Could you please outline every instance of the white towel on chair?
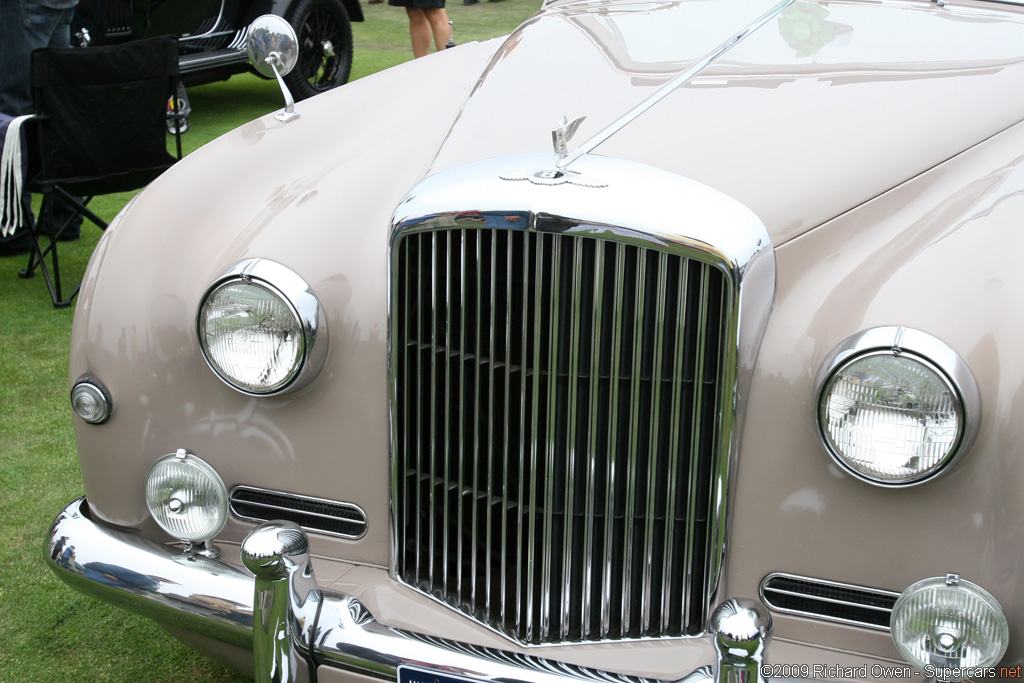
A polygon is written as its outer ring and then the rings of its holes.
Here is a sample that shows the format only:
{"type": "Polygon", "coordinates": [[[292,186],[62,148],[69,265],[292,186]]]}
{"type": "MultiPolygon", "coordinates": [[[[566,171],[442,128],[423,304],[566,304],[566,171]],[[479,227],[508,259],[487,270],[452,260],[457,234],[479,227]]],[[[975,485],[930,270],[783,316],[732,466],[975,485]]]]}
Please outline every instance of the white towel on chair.
{"type": "Polygon", "coordinates": [[[21,133],[22,122],[32,116],[26,115],[11,119],[8,126],[0,158],[0,207],[0,236],[6,237],[12,234],[24,221],[22,201],[23,176],[21,133]]]}

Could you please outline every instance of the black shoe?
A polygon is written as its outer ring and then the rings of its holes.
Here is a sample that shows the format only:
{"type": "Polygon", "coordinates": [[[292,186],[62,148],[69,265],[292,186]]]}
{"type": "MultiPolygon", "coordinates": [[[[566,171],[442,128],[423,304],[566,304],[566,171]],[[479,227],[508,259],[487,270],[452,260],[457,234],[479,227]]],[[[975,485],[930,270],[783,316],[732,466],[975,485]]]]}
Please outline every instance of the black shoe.
{"type": "Polygon", "coordinates": [[[479,0],[464,0],[463,3],[465,5],[471,5],[478,4],[479,0]]]}

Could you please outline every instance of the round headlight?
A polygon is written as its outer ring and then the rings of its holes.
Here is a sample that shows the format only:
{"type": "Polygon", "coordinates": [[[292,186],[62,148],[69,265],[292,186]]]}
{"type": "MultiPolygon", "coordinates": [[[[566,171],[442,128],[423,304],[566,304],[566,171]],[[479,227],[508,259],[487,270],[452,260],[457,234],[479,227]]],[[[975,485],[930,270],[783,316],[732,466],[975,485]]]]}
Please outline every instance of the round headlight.
{"type": "Polygon", "coordinates": [[[292,271],[279,264],[262,259],[250,259],[237,264],[221,275],[207,291],[201,302],[197,317],[197,332],[202,352],[208,364],[223,381],[242,392],[254,395],[269,395],[296,389],[308,383],[322,367],[326,349],[326,327],[318,300],[304,281],[292,271]]]}
{"type": "Polygon", "coordinates": [[[214,538],[223,528],[226,523],[228,514],[228,493],[225,485],[218,473],[208,464],[193,454],[181,450],[161,458],[153,465],[147,477],[145,497],[150,513],[162,529],[175,538],[191,543],[199,543],[214,538]]]}
{"type": "Polygon", "coordinates": [[[978,586],[955,575],[950,575],[945,578],[933,578],[918,582],[905,590],[895,603],[891,617],[891,635],[898,650],[907,661],[922,669],[953,669],[986,668],[997,664],[1007,649],[1009,638],[1008,622],[1000,604],[987,592],[978,586]]]}
{"type": "Polygon", "coordinates": [[[820,434],[827,449],[837,463],[859,479],[885,486],[904,486],[919,483],[938,475],[961,453],[968,449],[977,431],[980,414],[980,399],[973,377],[959,356],[943,343],[925,333],[904,328],[876,328],[850,338],[838,347],[826,362],[819,376],[817,419],[820,434]]]}

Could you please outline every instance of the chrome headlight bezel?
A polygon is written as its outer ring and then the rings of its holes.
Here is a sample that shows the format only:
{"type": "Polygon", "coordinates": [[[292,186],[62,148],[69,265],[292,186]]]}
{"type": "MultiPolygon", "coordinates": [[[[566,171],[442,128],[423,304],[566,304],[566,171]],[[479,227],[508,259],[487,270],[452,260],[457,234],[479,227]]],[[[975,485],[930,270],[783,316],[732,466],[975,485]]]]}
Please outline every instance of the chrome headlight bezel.
{"type": "Polygon", "coordinates": [[[837,346],[824,361],[817,375],[815,385],[815,417],[819,439],[835,463],[852,476],[862,481],[885,488],[903,488],[918,485],[931,480],[948,471],[972,445],[979,429],[981,417],[981,399],[977,384],[965,361],[948,345],[928,333],[914,329],[896,326],[870,328],[846,339],[837,346]],[[899,480],[874,478],[849,464],[828,432],[826,395],[838,373],[863,359],[886,355],[911,359],[939,377],[954,398],[958,425],[958,432],[949,451],[939,464],[918,475],[899,480]]]}
{"type": "Polygon", "coordinates": [[[325,362],[328,343],[327,325],[322,306],[309,285],[292,270],[276,262],[260,258],[252,258],[237,262],[219,275],[205,291],[196,310],[195,325],[198,342],[205,362],[219,379],[237,391],[250,396],[272,396],[294,391],[306,386],[318,375],[325,362]],[[277,297],[289,310],[297,322],[297,331],[301,336],[299,357],[287,378],[261,390],[250,387],[230,375],[212,358],[203,326],[203,312],[212,296],[224,288],[241,283],[254,285],[277,297]]]}

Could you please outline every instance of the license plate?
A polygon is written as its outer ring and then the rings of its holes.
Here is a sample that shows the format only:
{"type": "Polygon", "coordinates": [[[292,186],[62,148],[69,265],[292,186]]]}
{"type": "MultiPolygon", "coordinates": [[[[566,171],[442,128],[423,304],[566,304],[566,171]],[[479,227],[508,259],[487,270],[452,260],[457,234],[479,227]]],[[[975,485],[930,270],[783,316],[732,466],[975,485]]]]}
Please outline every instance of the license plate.
{"type": "Polygon", "coordinates": [[[457,675],[402,665],[398,667],[398,683],[484,683],[479,679],[473,679],[457,675]]]}

